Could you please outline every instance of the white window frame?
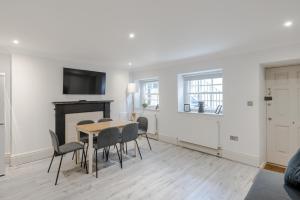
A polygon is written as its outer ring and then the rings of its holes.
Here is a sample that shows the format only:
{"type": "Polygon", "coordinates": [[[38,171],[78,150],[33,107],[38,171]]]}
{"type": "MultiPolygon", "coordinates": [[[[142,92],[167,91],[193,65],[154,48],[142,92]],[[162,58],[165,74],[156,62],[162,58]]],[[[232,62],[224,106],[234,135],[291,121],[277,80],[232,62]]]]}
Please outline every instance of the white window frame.
{"type": "Polygon", "coordinates": [[[145,89],[144,89],[146,84],[149,83],[157,82],[158,86],[158,93],[149,93],[148,96],[155,95],[157,95],[158,100],[157,98],[158,103],[157,105],[149,105],[149,103],[146,109],[153,110],[155,110],[157,106],[158,105],[159,105],[159,80],[157,79],[147,79],[149,80],[144,80],[140,81],[140,86],[141,90],[139,91],[141,91],[140,96],[141,94],[140,98],[141,100],[140,104],[141,102],[141,108],[143,108],[142,104],[145,103],[146,99],[145,101],[145,89]]]}
{"type": "MultiPolygon", "coordinates": [[[[217,114],[222,114],[223,108],[223,100],[224,102],[223,95],[224,97],[223,90],[223,70],[219,69],[217,70],[212,70],[200,72],[196,72],[182,75],[183,81],[183,88],[184,104],[190,104],[189,95],[198,95],[199,100],[199,96],[203,96],[206,95],[207,99],[208,100],[203,100],[205,104],[214,105],[213,107],[209,107],[205,106],[204,113],[215,113],[216,110],[218,105],[222,106],[221,112],[217,114]],[[201,92],[200,93],[199,87],[204,85],[200,85],[198,81],[198,83],[197,88],[198,86],[198,92],[196,92],[192,93],[188,92],[188,87],[189,81],[198,80],[212,79],[216,79],[217,78],[222,78],[222,83],[220,84],[214,84],[212,80],[210,85],[205,85],[207,87],[212,87],[215,85],[221,85],[222,91],[201,92]],[[213,99],[212,95],[219,97],[217,99],[213,99]]],[[[194,112],[198,112],[198,106],[193,108],[191,104],[191,111],[194,112]]]]}

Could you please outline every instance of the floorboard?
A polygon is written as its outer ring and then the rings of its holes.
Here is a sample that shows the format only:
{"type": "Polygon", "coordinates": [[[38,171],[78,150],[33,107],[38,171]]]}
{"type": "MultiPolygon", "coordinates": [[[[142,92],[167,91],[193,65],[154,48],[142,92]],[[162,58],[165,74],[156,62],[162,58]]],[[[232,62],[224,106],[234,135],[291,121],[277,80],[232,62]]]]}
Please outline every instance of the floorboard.
{"type": "Polygon", "coordinates": [[[257,168],[176,146],[152,140],[151,141],[153,151],[150,151],[145,139],[142,138],[138,140],[140,144],[143,157],[143,160],[133,156],[133,146],[129,145],[129,153],[124,160],[123,169],[120,169],[115,150],[112,150],[109,161],[105,162],[102,158],[102,152],[98,153],[99,163],[99,176],[97,180],[94,173],[91,175],[85,174],[83,170],[71,161],[72,153],[64,158],[60,175],[58,185],[54,186],[55,177],[59,161],[58,157],[54,161],[50,173],[46,172],[51,158],[14,167],[8,168],[6,176],[0,178],[0,200],[59,200],[110,199],[115,200],[120,199],[124,200],[129,199],[135,200],[142,199],[150,199],[157,200],[164,199],[180,200],[184,199],[191,200],[193,199],[214,200],[226,199],[231,200],[239,200],[244,199],[258,170],[257,168]]]}

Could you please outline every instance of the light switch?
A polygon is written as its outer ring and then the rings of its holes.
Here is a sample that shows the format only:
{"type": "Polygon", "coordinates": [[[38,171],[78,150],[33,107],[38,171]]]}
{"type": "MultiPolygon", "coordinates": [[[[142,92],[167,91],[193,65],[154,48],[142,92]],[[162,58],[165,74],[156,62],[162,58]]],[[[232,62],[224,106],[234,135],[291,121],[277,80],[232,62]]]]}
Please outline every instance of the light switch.
{"type": "Polygon", "coordinates": [[[247,101],[247,106],[253,106],[253,101],[247,101]]]}

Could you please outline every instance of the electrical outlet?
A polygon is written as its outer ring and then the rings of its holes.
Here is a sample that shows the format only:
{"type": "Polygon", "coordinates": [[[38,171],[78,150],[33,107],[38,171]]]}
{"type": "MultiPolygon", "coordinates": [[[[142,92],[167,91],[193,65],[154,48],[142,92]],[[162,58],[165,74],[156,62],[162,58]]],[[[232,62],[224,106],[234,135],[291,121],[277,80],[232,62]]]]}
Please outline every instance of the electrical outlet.
{"type": "Polygon", "coordinates": [[[239,140],[238,136],[232,136],[231,134],[230,139],[232,141],[238,141],[239,140]]]}

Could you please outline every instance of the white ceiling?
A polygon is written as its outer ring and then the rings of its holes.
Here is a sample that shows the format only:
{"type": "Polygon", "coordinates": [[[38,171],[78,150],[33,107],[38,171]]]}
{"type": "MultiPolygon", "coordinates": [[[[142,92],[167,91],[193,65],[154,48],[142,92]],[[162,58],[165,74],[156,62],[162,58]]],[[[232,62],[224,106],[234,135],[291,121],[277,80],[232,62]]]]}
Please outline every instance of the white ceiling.
{"type": "Polygon", "coordinates": [[[238,51],[251,51],[264,48],[295,43],[300,43],[300,0],[155,0],[0,0],[0,45],[14,51],[22,51],[64,59],[96,62],[103,66],[126,67],[129,61],[133,62],[133,67],[137,67],[220,52],[238,51]],[[294,27],[286,28],[281,25],[287,20],[294,20],[294,27]],[[135,40],[129,40],[127,35],[131,32],[135,32],[136,36],[135,40]],[[11,41],[18,38],[20,45],[13,45],[11,41]]]}

